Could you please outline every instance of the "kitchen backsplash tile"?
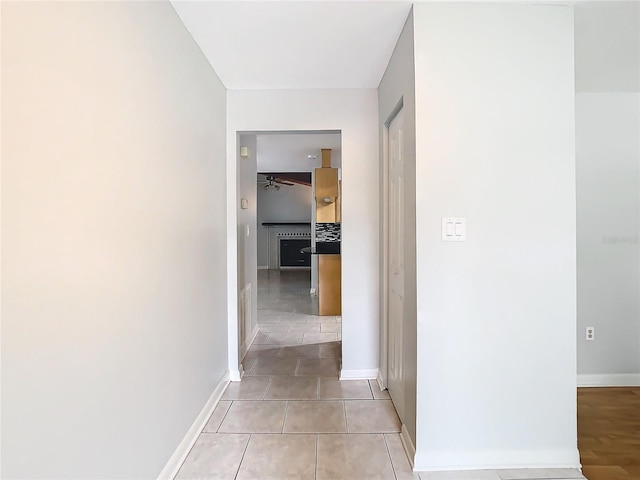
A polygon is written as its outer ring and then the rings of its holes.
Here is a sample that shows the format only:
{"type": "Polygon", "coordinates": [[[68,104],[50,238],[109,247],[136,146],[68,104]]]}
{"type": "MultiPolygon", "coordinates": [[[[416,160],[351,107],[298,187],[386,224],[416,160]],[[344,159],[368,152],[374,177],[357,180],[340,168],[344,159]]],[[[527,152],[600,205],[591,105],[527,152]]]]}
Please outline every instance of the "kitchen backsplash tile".
{"type": "Polygon", "coordinates": [[[337,242],[341,241],[341,223],[316,223],[315,233],[316,241],[319,242],[337,242]]]}

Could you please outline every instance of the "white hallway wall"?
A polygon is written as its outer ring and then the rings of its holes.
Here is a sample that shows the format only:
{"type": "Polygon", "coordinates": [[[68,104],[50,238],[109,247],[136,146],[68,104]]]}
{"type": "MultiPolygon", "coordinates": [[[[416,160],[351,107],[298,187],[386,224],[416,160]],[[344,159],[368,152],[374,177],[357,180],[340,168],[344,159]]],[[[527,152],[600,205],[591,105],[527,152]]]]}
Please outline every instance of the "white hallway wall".
{"type": "Polygon", "coordinates": [[[576,440],[576,249],[573,48],[573,8],[554,5],[419,3],[414,5],[416,70],[417,294],[418,373],[416,466],[418,470],[518,466],[579,466],[576,440]],[[467,241],[461,244],[441,242],[441,216],[459,216],[467,218],[467,241]]]}
{"type": "MultiPolygon", "coordinates": [[[[378,162],[377,93],[376,89],[348,90],[244,90],[228,90],[227,119],[227,185],[236,186],[236,132],[249,131],[342,130],[343,223],[342,258],[343,265],[342,278],[343,300],[343,373],[354,376],[376,376],[378,364],[378,285],[377,274],[379,250],[378,245],[378,162]]],[[[229,285],[229,306],[236,305],[236,250],[228,251],[229,285]]],[[[227,193],[229,201],[227,224],[229,235],[235,236],[237,222],[235,205],[236,193],[231,187],[227,193]]],[[[237,332],[233,331],[236,313],[230,313],[229,349],[237,348],[237,332]]],[[[234,365],[232,353],[230,369],[238,371],[238,364],[234,365]]],[[[237,244],[233,238],[230,245],[237,244]]]]}
{"type": "Polygon", "coordinates": [[[2,478],[149,479],[157,476],[227,371],[226,272],[225,189],[216,178],[225,167],[225,89],[169,4],[153,2],[2,2],[2,478]]]}
{"type": "Polygon", "coordinates": [[[640,385],[640,248],[638,244],[640,213],[639,203],[640,199],[640,94],[617,92],[581,92],[576,95],[576,128],[578,208],[578,367],[580,385],[640,385]],[[585,332],[587,326],[595,327],[595,341],[586,341],[585,332]]]}
{"type": "Polygon", "coordinates": [[[640,2],[622,2],[587,2],[576,6],[576,134],[578,245],[578,363],[579,385],[640,385],[640,60],[640,2]],[[586,326],[595,326],[596,336],[594,341],[585,341],[586,326]]]}

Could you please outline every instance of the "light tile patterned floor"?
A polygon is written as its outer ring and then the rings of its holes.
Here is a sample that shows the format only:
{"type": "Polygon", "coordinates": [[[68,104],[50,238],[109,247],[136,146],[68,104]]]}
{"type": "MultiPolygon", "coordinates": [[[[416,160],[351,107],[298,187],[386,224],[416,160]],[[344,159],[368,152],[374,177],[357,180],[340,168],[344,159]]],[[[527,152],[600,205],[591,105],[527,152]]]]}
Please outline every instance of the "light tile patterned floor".
{"type": "Polygon", "coordinates": [[[260,333],[243,362],[246,374],[242,381],[230,384],[178,473],[176,479],[285,480],[379,480],[491,480],[583,478],[577,470],[520,470],[413,473],[400,440],[400,422],[387,392],[380,391],[375,381],[359,380],[339,381],[341,317],[317,317],[315,299],[309,296],[308,272],[270,272],[260,271],[258,288],[260,333]]]}

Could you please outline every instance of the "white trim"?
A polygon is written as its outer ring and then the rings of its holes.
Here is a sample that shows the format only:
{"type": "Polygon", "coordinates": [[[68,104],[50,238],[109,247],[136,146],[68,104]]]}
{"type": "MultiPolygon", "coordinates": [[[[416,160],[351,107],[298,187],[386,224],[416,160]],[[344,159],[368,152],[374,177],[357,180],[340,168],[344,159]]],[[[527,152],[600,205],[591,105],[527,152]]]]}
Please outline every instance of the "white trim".
{"type": "Polygon", "coordinates": [[[229,374],[229,380],[232,382],[237,382],[241,381],[241,380],[244,375],[244,371],[243,366],[240,362],[238,370],[230,371],[229,374]]]}
{"type": "Polygon", "coordinates": [[[389,149],[388,144],[390,116],[382,126],[382,133],[379,148],[379,173],[380,177],[379,184],[381,202],[379,213],[380,221],[379,240],[380,244],[379,281],[380,294],[379,301],[379,360],[378,364],[379,372],[377,376],[379,385],[386,385],[388,376],[388,258],[389,252],[388,243],[389,215],[388,197],[389,193],[388,159],[389,149]]]}
{"type": "Polygon", "coordinates": [[[381,201],[379,213],[380,221],[379,239],[380,243],[380,258],[379,269],[380,275],[379,282],[380,288],[379,311],[380,315],[379,332],[379,372],[377,376],[379,384],[386,386],[388,377],[389,321],[389,216],[389,127],[404,107],[404,93],[401,93],[400,97],[380,127],[382,131],[379,146],[379,190],[381,201]]]}
{"type": "Polygon", "coordinates": [[[348,370],[342,369],[340,372],[339,380],[345,380],[372,379],[376,380],[379,372],[379,369],[348,370]]]}
{"type": "Polygon", "coordinates": [[[218,382],[211,395],[170,458],[158,476],[158,480],[171,480],[176,476],[185,459],[199,436],[214,410],[223,394],[229,382],[229,372],[227,371],[218,382]]]}
{"type": "Polygon", "coordinates": [[[228,367],[231,380],[240,381],[239,356],[238,303],[238,290],[237,286],[238,274],[238,250],[237,246],[238,236],[237,185],[238,153],[237,148],[239,137],[239,131],[231,131],[227,128],[226,196],[227,210],[226,226],[227,240],[226,248],[227,260],[227,319],[228,323],[227,344],[228,367]]]}
{"type": "Polygon", "coordinates": [[[412,470],[414,466],[414,462],[416,451],[415,446],[410,436],[405,424],[403,423],[401,427],[400,438],[406,454],[412,470]]]}
{"type": "Polygon", "coordinates": [[[379,370],[376,380],[379,388],[382,391],[387,389],[385,382],[381,374],[381,371],[379,370]]]}
{"type": "Polygon", "coordinates": [[[257,270],[268,270],[269,268],[269,266],[257,266],[257,270]]]}
{"type": "Polygon", "coordinates": [[[640,374],[597,374],[593,375],[577,375],[577,383],[578,387],[636,387],[640,386],[640,374]]]}
{"type": "Polygon", "coordinates": [[[506,469],[545,468],[581,468],[580,462],[579,451],[575,449],[541,450],[490,450],[466,451],[416,451],[413,470],[422,472],[429,471],[506,469]]]}
{"type": "Polygon", "coordinates": [[[317,296],[316,291],[316,289],[314,288],[310,288],[310,295],[311,297],[315,297],[317,296]]]}
{"type": "Polygon", "coordinates": [[[259,326],[260,325],[256,324],[253,329],[250,335],[249,334],[249,339],[242,345],[241,350],[241,354],[240,358],[243,360],[246,355],[246,354],[251,346],[255,340],[256,337],[259,332],[259,326]]]}

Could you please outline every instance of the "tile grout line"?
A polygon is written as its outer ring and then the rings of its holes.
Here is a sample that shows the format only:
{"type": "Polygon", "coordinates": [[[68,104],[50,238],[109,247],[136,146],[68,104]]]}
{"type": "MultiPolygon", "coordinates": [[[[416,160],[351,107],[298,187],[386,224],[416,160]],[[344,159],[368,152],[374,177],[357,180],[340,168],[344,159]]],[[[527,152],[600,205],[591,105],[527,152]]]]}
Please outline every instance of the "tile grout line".
{"type": "MultiPolygon", "coordinates": [[[[230,404],[228,409],[226,410],[224,415],[220,423],[216,429],[216,431],[212,433],[218,433],[231,408],[235,400],[232,400],[230,404]]],[[[214,411],[215,413],[215,408],[214,411]]],[[[204,431],[204,426],[203,429],[204,431]]]]}
{"type": "Polygon", "coordinates": [[[319,438],[319,434],[315,434],[315,463],[314,480],[317,480],[318,470],[318,450],[319,438]]]}
{"type": "Polygon", "coordinates": [[[238,467],[234,476],[234,480],[238,477],[240,469],[244,460],[246,453],[248,449],[248,446],[252,438],[253,433],[252,435],[250,432],[249,437],[249,438],[245,447],[240,461],[238,467]]]}
{"type": "Polygon", "coordinates": [[[386,434],[382,433],[383,440],[385,445],[394,476],[396,480],[397,480],[397,475],[396,471],[395,466],[392,459],[389,446],[387,442],[386,434]]]}
{"type": "Polygon", "coordinates": [[[269,376],[269,380],[266,388],[262,396],[261,401],[265,401],[267,393],[272,383],[273,376],[269,376]]]}
{"type": "Polygon", "coordinates": [[[343,407],[345,422],[346,433],[349,434],[349,429],[347,413],[346,404],[346,402],[343,398],[342,403],[343,401],[343,407]]]}
{"type": "Polygon", "coordinates": [[[252,369],[254,368],[257,363],[257,358],[252,358],[247,360],[251,362],[247,364],[251,365],[250,366],[244,373],[245,375],[250,376],[251,374],[252,369]]]}
{"type": "Polygon", "coordinates": [[[284,413],[282,428],[280,433],[283,434],[284,434],[284,430],[286,422],[286,420],[288,412],[289,404],[289,400],[286,401],[285,411],[285,415],[284,413]]]}

